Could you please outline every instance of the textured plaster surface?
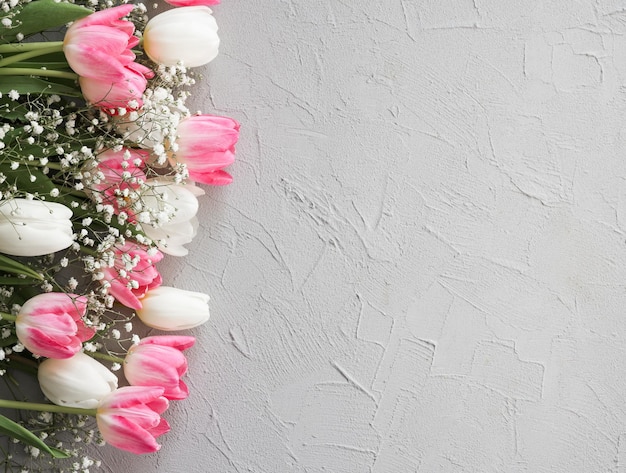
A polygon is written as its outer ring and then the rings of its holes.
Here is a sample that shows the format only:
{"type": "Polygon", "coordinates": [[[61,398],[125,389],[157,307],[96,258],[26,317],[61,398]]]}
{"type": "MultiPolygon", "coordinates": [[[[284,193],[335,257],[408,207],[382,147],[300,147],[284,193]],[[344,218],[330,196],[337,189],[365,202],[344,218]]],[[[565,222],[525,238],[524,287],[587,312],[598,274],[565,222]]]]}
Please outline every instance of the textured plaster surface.
{"type": "Polygon", "coordinates": [[[195,90],[195,109],[235,117],[243,123],[233,186],[209,189],[202,201],[200,232],[187,259],[169,258],[162,270],[168,284],[212,294],[212,321],[194,332],[199,343],[190,351],[189,400],[172,406],[168,416],[173,428],[159,454],[140,458],[106,449],[104,461],[111,472],[209,473],[402,473],[463,472],[550,473],[626,472],[626,1],[610,0],[226,0],[214,9],[223,42],[220,56],[203,70],[204,79],[195,90]]]}

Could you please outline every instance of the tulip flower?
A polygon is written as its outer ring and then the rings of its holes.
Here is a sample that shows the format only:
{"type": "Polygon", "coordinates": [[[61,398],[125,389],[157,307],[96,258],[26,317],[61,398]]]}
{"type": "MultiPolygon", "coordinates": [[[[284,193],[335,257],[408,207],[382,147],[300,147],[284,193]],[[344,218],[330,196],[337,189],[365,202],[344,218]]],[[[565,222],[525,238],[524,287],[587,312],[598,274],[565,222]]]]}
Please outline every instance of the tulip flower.
{"type": "Polygon", "coordinates": [[[113,79],[101,79],[83,76],[79,77],[79,82],[82,94],[89,103],[100,108],[107,110],[122,108],[133,110],[139,109],[143,103],[142,98],[144,92],[147,86],[147,78],[151,77],[151,71],[143,66],[136,63],[132,63],[122,70],[120,77],[113,79]]]}
{"type": "Polygon", "coordinates": [[[134,62],[136,57],[132,50],[140,41],[134,34],[134,23],[120,19],[132,11],[134,5],[126,4],[96,12],[73,23],[66,32],[63,43],[63,50],[68,63],[73,71],[81,77],[79,81],[87,100],[99,106],[107,108],[121,106],[135,108],[141,107],[141,97],[147,84],[146,80],[155,75],[149,68],[134,62]],[[136,107],[132,106],[136,101],[136,107]]]}
{"type": "Polygon", "coordinates": [[[191,183],[183,184],[177,184],[170,180],[161,178],[147,180],[147,184],[151,187],[151,191],[145,191],[142,195],[143,207],[158,218],[153,225],[148,224],[142,225],[142,229],[146,236],[156,242],[159,249],[164,253],[175,256],[184,256],[189,252],[183,245],[190,243],[197,233],[197,219],[195,218],[198,208],[197,196],[202,195],[204,191],[191,183]]]}
{"type": "Polygon", "coordinates": [[[130,384],[136,386],[159,386],[164,388],[163,396],[170,400],[182,400],[188,396],[188,389],[184,382],[179,378],[187,372],[187,361],[182,351],[192,346],[195,341],[195,337],[185,336],[153,336],[144,338],[137,344],[130,348],[124,360],[124,375],[130,384]]]}
{"type": "Polygon", "coordinates": [[[143,48],[147,55],[156,63],[171,66],[181,63],[184,67],[197,67],[208,63],[218,55],[219,39],[217,33],[218,27],[210,9],[205,6],[185,6],[163,12],[150,19],[145,28],[143,38],[143,48]]]}
{"type": "Polygon", "coordinates": [[[149,327],[165,331],[186,330],[200,325],[206,322],[210,316],[208,304],[210,298],[206,294],[178,289],[173,287],[162,286],[149,291],[141,300],[143,307],[135,312],[143,323],[149,327]]]}
{"type": "Polygon", "coordinates": [[[182,257],[187,255],[189,251],[184,245],[191,243],[197,234],[198,228],[198,219],[194,217],[189,220],[177,224],[173,223],[165,224],[155,227],[145,225],[142,227],[146,235],[157,244],[157,246],[162,252],[172,256],[182,257]]]}
{"type": "Polygon", "coordinates": [[[159,416],[168,408],[168,400],[163,395],[164,389],[159,387],[127,386],[118,389],[107,395],[101,400],[96,412],[96,421],[103,439],[112,446],[137,454],[144,454],[158,451],[160,447],[155,438],[167,432],[171,429],[166,421],[159,416]]]}
{"type": "Polygon", "coordinates": [[[140,309],[142,305],[139,299],[144,296],[146,292],[159,286],[162,281],[161,276],[154,265],[163,258],[163,254],[157,250],[154,254],[149,253],[147,247],[134,242],[128,241],[122,245],[114,248],[114,257],[113,266],[101,269],[104,276],[102,282],[106,282],[109,286],[108,291],[116,300],[127,307],[135,309],[140,309]]]}
{"type": "Polygon", "coordinates": [[[239,124],[231,118],[208,115],[195,115],[182,120],[179,124],[177,130],[177,141],[178,149],[172,156],[171,161],[186,164],[190,179],[202,183],[216,185],[225,185],[232,182],[232,177],[220,168],[230,165],[234,160],[235,145],[239,135],[239,124]]]}
{"type": "Polygon", "coordinates": [[[115,213],[126,212],[131,222],[135,221],[135,212],[134,205],[138,197],[134,199],[130,195],[140,188],[147,178],[142,168],[148,156],[148,151],[123,148],[118,151],[109,149],[97,155],[97,170],[100,176],[92,182],[90,192],[98,192],[98,202],[113,206],[115,213]]]}
{"type": "Polygon", "coordinates": [[[72,211],[64,205],[52,202],[16,198],[0,202],[0,252],[16,256],[40,256],[63,250],[71,246],[74,240],[71,221],[72,211]]]}
{"type": "Polygon", "coordinates": [[[22,344],[35,355],[51,358],[69,358],[76,354],[82,347],[82,342],[89,340],[95,333],[93,329],[87,327],[82,320],[87,310],[87,297],[61,293],[43,293],[28,299],[21,308],[15,320],[16,334],[22,344]]]}
{"type": "Polygon", "coordinates": [[[101,400],[107,395],[117,389],[118,379],[113,373],[102,364],[82,352],[78,352],[70,358],[62,359],[48,359],[39,364],[37,375],[42,392],[52,402],[57,405],[90,409],[96,408],[101,400]]]}

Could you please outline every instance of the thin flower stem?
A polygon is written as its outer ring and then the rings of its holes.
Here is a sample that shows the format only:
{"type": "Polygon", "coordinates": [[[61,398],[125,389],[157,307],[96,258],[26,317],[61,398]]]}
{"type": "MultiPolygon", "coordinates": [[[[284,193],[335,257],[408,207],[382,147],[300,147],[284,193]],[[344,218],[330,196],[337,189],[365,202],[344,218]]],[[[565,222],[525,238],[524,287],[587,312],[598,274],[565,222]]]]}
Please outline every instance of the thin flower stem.
{"type": "Polygon", "coordinates": [[[103,353],[97,352],[86,352],[84,353],[94,358],[102,359],[102,360],[123,364],[125,360],[122,358],[115,356],[103,353]]]}
{"type": "Polygon", "coordinates": [[[32,50],[6,57],[0,60],[0,67],[5,67],[6,65],[13,64],[19,62],[23,60],[56,52],[61,50],[57,47],[50,47],[48,48],[32,50]]]}
{"type": "Polygon", "coordinates": [[[65,194],[66,194],[85,199],[88,197],[86,193],[82,191],[65,186],[60,185],[56,187],[65,194]]]}
{"type": "Polygon", "coordinates": [[[0,400],[0,408],[5,408],[25,410],[31,410],[43,412],[52,412],[72,414],[96,416],[97,412],[97,409],[88,409],[64,406],[60,406],[53,404],[35,403],[1,399],[0,400]]]}
{"type": "Polygon", "coordinates": [[[33,68],[0,68],[0,76],[32,76],[51,77],[68,79],[73,80],[77,80],[79,76],[72,72],[52,70],[41,69],[33,68]]]}
{"type": "Polygon", "coordinates": [[[7,355],[7,357],[11,362],[11,367],[13,368],[36,376],[38,372],[38,364],[34,361],[15,354],[7,355]]]}
{"type": "Polygon", "coordinates": [[[59,163],[53,162],[49,162],[44,165],[40,165],[43,167],[47,167],[51,169],[58,170],[64,170],[63,166],[59,163]]]}
{"type": "Polygon", "coordinates": [[[13,321],[13,323],[16,319],[16,316],[12,314],[1,312],[0,313],[0,319],[3,320],[13,321]]]}
{"type": "Polygon", "coordinates": [[[48,42],[42,42],[20,43],[16,43],[4,44],[0,45],[0,54],[5,53],[15,53],[34,50],[38,50],[47,49],[55,47],[57,51],[62,51],[63,41],[52,41],[48,42]]]}

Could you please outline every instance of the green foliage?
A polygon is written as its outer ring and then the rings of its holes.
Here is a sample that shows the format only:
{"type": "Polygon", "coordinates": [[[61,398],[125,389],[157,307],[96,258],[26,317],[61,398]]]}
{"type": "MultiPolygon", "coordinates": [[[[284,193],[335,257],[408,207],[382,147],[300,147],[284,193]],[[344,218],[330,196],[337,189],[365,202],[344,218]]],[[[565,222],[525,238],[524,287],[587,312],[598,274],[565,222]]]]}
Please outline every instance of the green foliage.
{"type": "Polygon", "coordinates": [[[4,416],[0,415],[0,433],[7,435],[20,441],[21,442],[38,449],[49,454],[55,458],[67,458],[71,455],[63,451],[52,447],[50,447],[30,431],[19,424],[4,416]]]}
{"type": "Polygon", "coordinates": [[[68,23],[89,15],[92,11],[84,7],[70,3],[56,2],[53,0],[36,0],[25,5],[12,19],[13,24],[9,27],[0,26],[0,42],[7,43],[14,42],[19,34],[27,36],[63,26],[68,23]]]}

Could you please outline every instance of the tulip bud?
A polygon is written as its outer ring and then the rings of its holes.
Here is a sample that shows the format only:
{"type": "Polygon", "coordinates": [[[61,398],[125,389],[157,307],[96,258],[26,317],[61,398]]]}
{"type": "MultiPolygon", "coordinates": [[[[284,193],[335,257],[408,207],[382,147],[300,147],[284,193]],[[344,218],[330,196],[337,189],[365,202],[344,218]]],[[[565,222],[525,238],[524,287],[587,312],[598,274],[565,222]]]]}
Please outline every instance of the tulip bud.
{"type": "Polygon", "coordinates": [[[198,326],[206,322],[209,318],[208,295],[201,293],[183,290],[172,287],[162,286],[149,291],[141,300],[142,308],[135,311],[145,325],[160,330],[167,331],[184,330],[198,326]]]}
{"type": "Polygon", "coordinates": [[[72,211],[63,205],[58,203],[16,198],[0,202],[0,252],[16,256],[40,256],[52,253],[68,248],[74,241],[71,221],[72,211]]]}
{"type": "Polygon", "coordinates": [[[147,80],[155,75],[150,69],[136,62],[133,49],[140,41],[134,34],[135,28],[133,22],[121,19],[130,13],[134,7],[131,3],[101,10],[76,21],[69,27],[64,37],[63,50],[67,61],[71,69],[80,76],[79,82],[85,99],[96,106],[107,109],[121,107],[133,109],[141,107],[143,94],[147,84],[147,80]]]}
{"type": "Polygon", "coordinates": [[[153,453],[159,450],[161,446],[156,442],[156,438],[168,432],[170,428],[166,420],[160,416],[169,406],[168,400],[162,396],[164,389],[160,387],[127,386],[120,388],[109,394],[97,406],[96,421],[103,439],[112,446],[137,454],[153,453]]]}
{"type": "Polygon", "coordinates": [[[24,303],[15,319],[15,328],[17,337],[24,346],[35,355],[51,358],[67,359],[78,353],[82,347],[82,343],[93,337],[94,329],[85,325],[83,318],[87,310],[88,297],[71,294],[50,292],[39,294],[29,299],[24,303]]]}
{"type": "Polygon", "coordinates": [[[186,67],[196,67],[206,64],[215,58],[218,53],[219,41],[217,24],[208,7],[204,6],[190,6],[171,9],[153,17],[146,26],[143,36],[143,48],[147,55],[156,63],[171,66],[181,63],[186,67]]]}
{"type": "Polygon", "coordinates": [[[155,241],[160,251],[175,256],[184,256],[189,252],[183,245],[191,242],[197,232],[197,221],[195,217],[199,206],[197,196],[202,195],[204,191],[191,183],[185,184],[177,184],[169,180],[161,178],[162,179],[149,179],[146,183],[152,188],[141,196],[145,210],[149,209],[150,213],[159,217],[154,225],[142,225],[142,229],[147,237],[155,241]]]}
{"type": "Polygon", "coordinates": [[[172,163],[184,163],[187,167],[191,180],[212,185],[226,185],[232,181],[232,177],[221,168],[231,164],[234,160],[235,145],[239,136],[239,124],[231,118],[211,115],[194,115],[181,121],[177,128],[177,139],[178,149],[170,159],[172,163]]]}
{"type": "Polygon", "coordinates": [[[53,403],[62,406],[75,407],[91,409],[96,408],[103,397],[117,389],[118,381],[117,377],[103,365],[86,354],[79,352],[71,358],[63,359],[47,359],[40,364],[38,370],[38,378],[40,386],[45,396],[53,403]]]}
{"type": "Polygon", "coordinates": [[[130,348],[124,362],[124,375],[130,384],[136,386],[158,386],[164,388],[163,396],[170,400],[178,400],[185,399],[189,392],[187,386],[180,378],[187,372],[187,360],[182,352],[193,345],[195,341],[194,337],[170,335],[172,336],[154,336],[145,338],[130,348]]]}

